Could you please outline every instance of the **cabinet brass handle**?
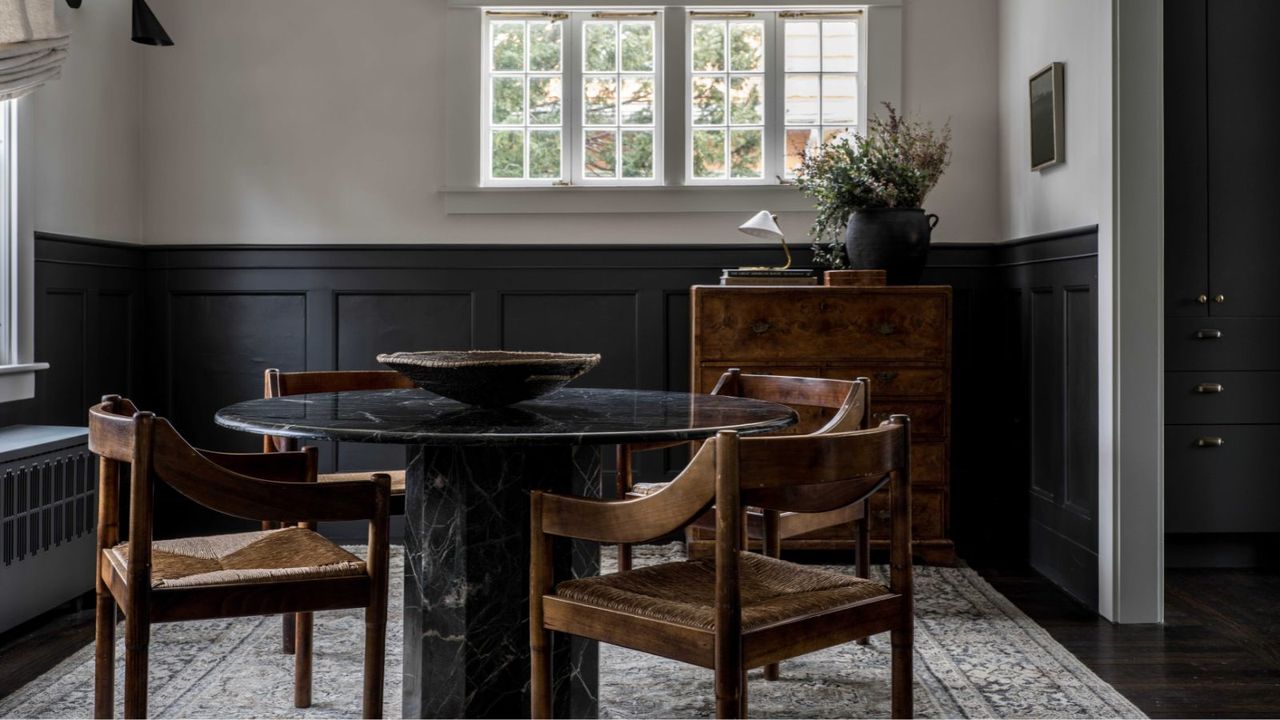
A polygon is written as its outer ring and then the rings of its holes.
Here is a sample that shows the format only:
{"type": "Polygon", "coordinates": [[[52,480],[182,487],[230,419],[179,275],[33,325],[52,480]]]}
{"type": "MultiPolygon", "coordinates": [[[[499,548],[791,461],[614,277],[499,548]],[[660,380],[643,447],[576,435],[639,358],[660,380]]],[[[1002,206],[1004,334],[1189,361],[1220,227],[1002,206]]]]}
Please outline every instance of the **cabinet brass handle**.
{"type": "Polygon", "coordinates": [[[1218,339],[1222,338],[1222,331],[1217,329],[1201,329],[1196,332],[1196,339],[1218,339]]]}
{"type": "Polygon", "coordinates": [[[1195,298],[1199,304],[1207,304],[1209,299],[1207,294],[1202,293],[1195,298]]]}
{"type": "Polygon", "coordinates": [[[1215,303],[1220,304],[1225,302],[1225,296],[1222,294],[1218,294],[1213,297],[1215,303]]]}
{"type": "Polygon", "coordinates": [[[1224,445],[1224,439],[1220,437],[1201,437],[1196,440],[1196,447],[1220,447],[1224,445]]]}
{"type": "Polygon", "coordinates": [[[1220,393],[1224,390],[1223,385],[1216,383],[1200,383],[1195,386],[1194,391],[1197,393],[1205,394],[1220,393]]]}
{"type": "Polygon", "coordinates": [[[887,336],[895,333],[897,328],[894,324],[887,322],[884,322],[877,324],[876,329],[879,334],[887,336]]]}
{"type": "Polygon", "coordinates": [[[762,334],[768,331],[771,327],[770,323],[763,321],[758,321],[751,326],[752,331],[757,334],[762,334]]]}

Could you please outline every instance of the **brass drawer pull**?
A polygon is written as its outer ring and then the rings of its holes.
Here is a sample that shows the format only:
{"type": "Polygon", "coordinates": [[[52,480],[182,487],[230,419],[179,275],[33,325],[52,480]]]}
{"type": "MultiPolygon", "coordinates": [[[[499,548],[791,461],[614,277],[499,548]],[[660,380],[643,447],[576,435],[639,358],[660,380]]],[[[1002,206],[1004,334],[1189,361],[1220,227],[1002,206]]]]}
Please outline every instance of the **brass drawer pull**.
{"type": "Polygon", "coordinates": [[[1201,437],[1196,440],[1196,447],[1220,447],[1224,445],[1224,439],[1220,437],[1201,437]]]}
{"type": "Polygon", "coordinates": [[[1223,385],[1216,383],[1202,383],[1195,386],[1194,390],[1196,393],[1207,394],[1220,393],[1224,390],[1223,385]]]}
{"type": "Polygon", "coordinates": [[[886,336],[894,334],[897,329],[894,324],[887,322],[877,323],[876,330],[879,334],[886,336]]]}
{"type": "Polygon", "coordinates": [[[1217,329],[1201,329],[1196,332],[1195,338],[1200,339],[1222,339],[1222,331],[1217,329]]]}
{"type": "Polygon", "coordinates": [[[771,327],[770,323],[765,321],[758,321],[751,325],[751,330],[756,334],[762,334],[769,331],[771,327]]]}

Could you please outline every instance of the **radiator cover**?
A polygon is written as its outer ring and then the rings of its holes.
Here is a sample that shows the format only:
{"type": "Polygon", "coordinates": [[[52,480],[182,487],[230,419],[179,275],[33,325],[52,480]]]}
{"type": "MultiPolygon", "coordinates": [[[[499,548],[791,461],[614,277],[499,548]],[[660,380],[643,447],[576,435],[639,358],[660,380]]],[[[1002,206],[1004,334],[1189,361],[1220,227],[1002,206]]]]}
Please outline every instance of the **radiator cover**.
{"type": "Polygon", "coordinates": [[[97,465],[87,446],[86,428],[51,426],[13,426],[0,429],[0,633],[93,589],[96,524],[97,465]]]}

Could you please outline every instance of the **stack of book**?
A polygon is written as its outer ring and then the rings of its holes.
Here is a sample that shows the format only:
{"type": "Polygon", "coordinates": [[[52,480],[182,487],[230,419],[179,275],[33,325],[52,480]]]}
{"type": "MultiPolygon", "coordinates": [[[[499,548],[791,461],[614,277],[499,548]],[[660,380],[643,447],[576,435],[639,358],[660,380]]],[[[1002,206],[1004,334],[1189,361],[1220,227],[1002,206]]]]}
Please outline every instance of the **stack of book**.
{"type": "Polygon", "coordinates": [[[809,286],[818,285],[817,279],[810,269],[769,269],[737,268],[735,269],[724,269],[721,278],[721,285],[746,285],[767,286],[792,285],[809,286]]]}

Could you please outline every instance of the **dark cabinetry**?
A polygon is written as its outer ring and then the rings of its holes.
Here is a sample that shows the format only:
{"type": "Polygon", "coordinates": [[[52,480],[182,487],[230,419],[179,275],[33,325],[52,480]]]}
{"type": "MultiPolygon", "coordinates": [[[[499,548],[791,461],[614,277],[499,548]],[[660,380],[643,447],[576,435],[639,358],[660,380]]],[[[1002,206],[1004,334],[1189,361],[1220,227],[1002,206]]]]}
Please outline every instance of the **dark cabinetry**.
{"type": "Polygon", "coordinates": [[[1166,246],[1166,530],[1171,533],[1241,534],[1280,532],[1280,335],[1280,137],[1274,122],[1280,111],[1280,48],[1273,31],[1280,26],[1280,2],[1269,0],[1166,0],[1165,25],[1166,246]]]}

